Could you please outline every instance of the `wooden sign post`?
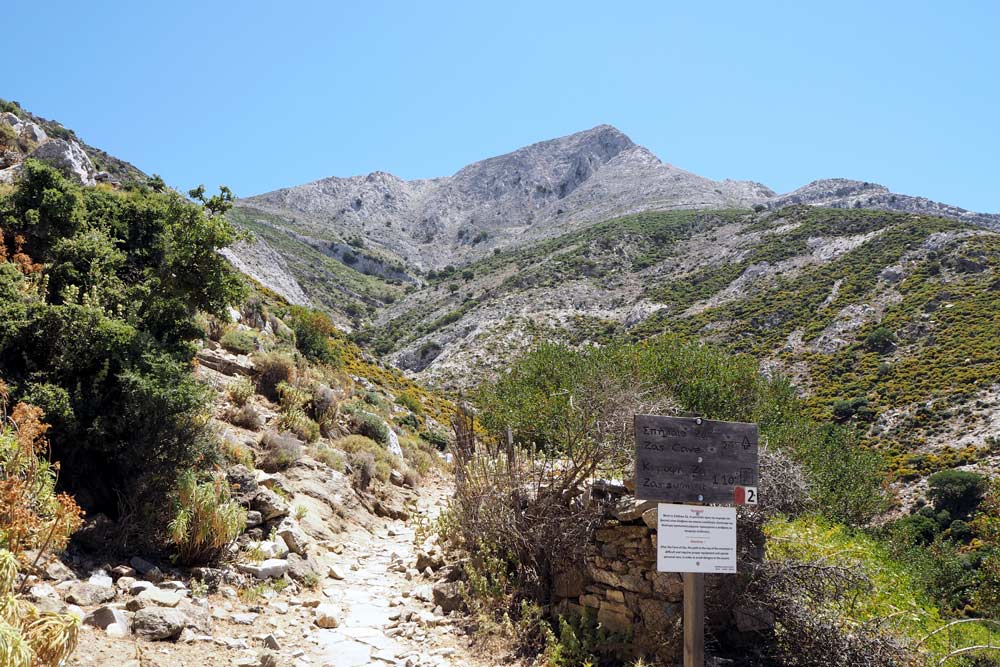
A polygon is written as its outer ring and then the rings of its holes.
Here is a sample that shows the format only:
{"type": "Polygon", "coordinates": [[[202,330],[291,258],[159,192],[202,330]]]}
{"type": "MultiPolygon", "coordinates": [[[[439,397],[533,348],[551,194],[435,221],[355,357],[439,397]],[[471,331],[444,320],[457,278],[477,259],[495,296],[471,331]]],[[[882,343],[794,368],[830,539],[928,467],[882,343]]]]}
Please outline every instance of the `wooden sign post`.
{"type": "Polygon", "coordinates": [[[705,608],[704,573],[683,573],[683,625],[684,667],[704,667],[704,630],[705,608]]]}
{"type": "Polygon", "coordinates": [[[705,572],[727,573],[736,571],[736,518],[734,505],[758,503],[758,432],[756,424],[704,420],[699,418],[635,415],[636,461],[636,499],[660,501],[657,528],[657,571],[683,572],[683,595],[684,667],[704,667],[705,572]],[[662,503],[679,503],[731,506],[700,509],[662,503]]]}

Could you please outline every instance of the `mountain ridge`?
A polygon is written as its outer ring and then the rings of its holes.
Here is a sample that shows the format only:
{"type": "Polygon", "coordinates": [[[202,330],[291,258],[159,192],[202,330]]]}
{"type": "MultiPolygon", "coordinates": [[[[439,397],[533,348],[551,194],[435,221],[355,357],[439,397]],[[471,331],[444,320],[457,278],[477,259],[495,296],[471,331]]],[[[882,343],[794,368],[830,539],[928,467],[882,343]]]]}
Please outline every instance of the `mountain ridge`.
{"type": "Polygon", "coordinates": [[[353,330],[408,293],[407,284],[418,287],[437,273],[469,265],[512,248],[525,247],[622,216],[658,211],[743,209],[768,212],[799,204],[845,209],[864,208],[944,217],[992,229],[1000,229],[1000,215],[976,213],[920,197],[897,194],[882,185],[846,179],[819,179],[782,195],[755,181],[708,179],[665,162],[611,125],[600,125],[581,132],[541,142],[467,165],[448,177],[407,180],[383,171],[345,178],[331,177],[242,199],[231,214],[236,222],[258,236],[258,243],[234,246],[232,256],[251,276],[297,303],[305,293],[309,301],[327,310],[342,328],[353,330]],[[276,262],[260,243],[268,244],[284,262],[276,262]]]}
{"type": "Polygon", "coordinates": [[[727,179],[714,181],[669,164],[610,124],[602,124],[583,131],[543,141],[466,165],[447,177],[406,180],[383,170],[350,177],[330,177],[241,199],[237,205],[284,217],[320,236],[359,233],[372,240],[376,247],[405,258],[421,270],[478,259],[494,248],[571,230],[579,225],[643,211],[712,208],[750,208],[758,205],[775,210],[794,203],[839,208],[860,207],[937,215],[1000,229],[1000,215],[974,212],[921,197],[895,193],[879,184],[840,178],[817,179],[781,195],[759,182],[727,179]],[[403,235],[369,228],[380,224],[388,227],[400,225],[403,235]]]}
{"type": "Polygon", "coordinates": [[[332,177],[239,200],[239,206],[294,220],[299,232],[322,238],[362,234],[379,249],[404,257],[419,269],[436,268],[480,258],[495,248],[549,236],[617,215],[648,209],[748,207],[775,193],[760,184],[743,181],[712,181],[665,163],[611,125],[599,125],[589,130],[541,142],[467,165],[451,176],[407,181],[384,171],[346,178],[332,177]]]}

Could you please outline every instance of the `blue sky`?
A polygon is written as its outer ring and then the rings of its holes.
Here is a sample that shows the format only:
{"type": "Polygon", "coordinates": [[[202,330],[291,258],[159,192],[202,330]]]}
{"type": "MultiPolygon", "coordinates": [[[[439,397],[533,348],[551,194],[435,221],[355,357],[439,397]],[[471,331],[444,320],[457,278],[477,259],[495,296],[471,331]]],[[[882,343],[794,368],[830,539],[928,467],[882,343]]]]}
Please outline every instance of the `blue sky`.
{"type": "Polygon", "coordinates": [[[83,138],[182,188],[226,183],[241,197],[333,175],[345,176],[383,169],[407,178],[447,175],[472,161],[606,122],[614,125],[670,163],[709,177],[757,179],[781,193],[817,178],[838,176],[880,182],[899,192],[921,195],[979,211],[1000,212],[1000,39],[1000,2],[920,2],[585,2],[264,2],[51,0],[45,3],[12,2],[3,8],[5,65],[0,66],[0,97],[17,100],[35,113],[60,120],[83,138]]]}

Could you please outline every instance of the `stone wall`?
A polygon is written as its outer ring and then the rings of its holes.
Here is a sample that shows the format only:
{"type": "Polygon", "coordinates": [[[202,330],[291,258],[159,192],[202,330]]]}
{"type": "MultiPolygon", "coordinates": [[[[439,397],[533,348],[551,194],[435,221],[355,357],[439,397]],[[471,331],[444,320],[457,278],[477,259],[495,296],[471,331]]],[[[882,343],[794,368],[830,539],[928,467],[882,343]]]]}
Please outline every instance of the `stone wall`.
{"type": "Polygon", "coordinates": [[[552,593],[554,613],[565,616],[592,614],[606,630],[624,636],[625,643],[615,647],[619,652],[632,656],[646,655],[658,657],[669,663],[677,658],[682,615],[682,576],[675,573],[660,573],[656,571],[656,502],[636,501],[629,497],[610,504],[603,520],[594,532],[592,541],[582,546],[579,562],[566,565],[554,573],[552,593]]]}

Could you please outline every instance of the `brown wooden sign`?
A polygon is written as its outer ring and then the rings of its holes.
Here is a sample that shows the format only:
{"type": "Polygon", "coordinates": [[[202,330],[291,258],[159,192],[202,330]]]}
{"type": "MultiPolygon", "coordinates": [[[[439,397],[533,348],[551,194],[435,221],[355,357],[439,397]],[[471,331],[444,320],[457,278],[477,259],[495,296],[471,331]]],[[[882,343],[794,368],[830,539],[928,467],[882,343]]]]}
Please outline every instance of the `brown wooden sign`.
{"type": "Polygon", "coordinates": [[[666,502],[696,502],[716,504],[732,504],[757,503],[758,463],[758,430],[756,424],[705,420],[699,418],[635,415],[636,460],[635,493],[636,499],[666,502]]]}

